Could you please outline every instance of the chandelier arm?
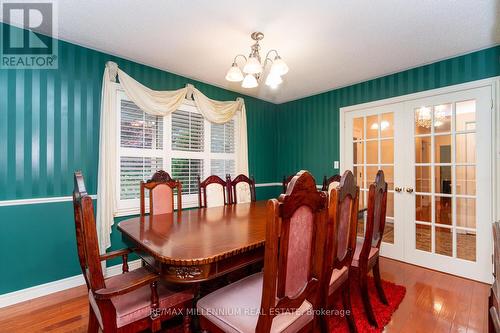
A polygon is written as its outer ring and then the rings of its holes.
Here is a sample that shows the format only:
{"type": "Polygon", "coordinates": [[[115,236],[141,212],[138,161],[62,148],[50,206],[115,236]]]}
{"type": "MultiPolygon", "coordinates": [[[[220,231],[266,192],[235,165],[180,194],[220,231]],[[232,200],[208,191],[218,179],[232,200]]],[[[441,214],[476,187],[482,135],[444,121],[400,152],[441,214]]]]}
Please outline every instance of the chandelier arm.
{"type": "Polygon", "coordinates": [[[276,49],[272,49],[268,51],[266,55],[266,58],[268,58],[271,53],[274,52],[276,56],[279,56],[279,54],[277,50],[276,49]]]}
{"type": "Polygon", "coordinates": [[[263,67],[263,73],[266,67],[268,62],[272,64],[273,62],[274,61],[270,58],[266,56],[266,59],[264,60],[263,67]]]}
{"type": "Polygon", "coordinates": [[[247,57],[246,56],[242,54],[239,54],[235,56],[233,60],[234,61],[232,62],[237,64],[237,60],[239,57],[243,57],[246,63],[247,59],[247,57]]]}

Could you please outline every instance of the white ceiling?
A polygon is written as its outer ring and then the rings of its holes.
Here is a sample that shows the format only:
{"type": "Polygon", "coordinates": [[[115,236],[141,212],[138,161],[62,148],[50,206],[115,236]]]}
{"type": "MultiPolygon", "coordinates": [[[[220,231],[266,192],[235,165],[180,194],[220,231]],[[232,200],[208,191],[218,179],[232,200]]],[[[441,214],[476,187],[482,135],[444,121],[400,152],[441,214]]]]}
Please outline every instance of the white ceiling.
{"type": "Polygon", "coordinates": [[[140,0],[62,0],[58,2],[59,18],[59,38],[222,87],[278,103],[296,99],[490,46],[500,43],[500,0],[318,0],[314,1],[294,0],[258,0],[246,1],[224,0],[172,0],[166,1],[140,0]],[[238,84],[225,81],[224,76],[235,55],[241,53],[248,54],[251,43],[250,34],[254,31],[261,31],[266,35],[261,44],[264,52],[272,48],[277,49],[291,69],[278,90],[272,90],[263,84],[254,89],[243,89],[238,84]]]}

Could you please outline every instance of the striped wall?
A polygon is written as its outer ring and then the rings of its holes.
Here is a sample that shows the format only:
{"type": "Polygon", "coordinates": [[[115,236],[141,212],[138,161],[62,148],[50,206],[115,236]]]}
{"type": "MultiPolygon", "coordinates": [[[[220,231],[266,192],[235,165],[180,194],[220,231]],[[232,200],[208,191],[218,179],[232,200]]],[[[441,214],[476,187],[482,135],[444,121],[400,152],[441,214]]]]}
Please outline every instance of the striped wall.
{"type": "MultiPolygon", "coordinates": [[[[110,60],[118,63],[121,68],[146,86],[160,90],[174,90],[191,83],[209,97],[218,100],[234,100],[239,94],[73,44],[59,41],[59,70],[0,70],[0,253],[3,267],[0,277],[0,294],[9,292],[76,275],[79,271],[76,248],[73,215],[71,201],[17,206],[1,206],[2,201],[21,199],[70,196],[73,185],[72,172],[77,169],[83,170],[90,194],[96,194],[101,83],[105,63],[110,60]]],[[[274,164],[270,163],[275,157],[276,105],[243,95],[246,104],[247,116],[250,173],[255,176],[257,183],[271,183],[276,181],[274,164]]],[[[280,187],[258,187],[257,198],[264,199],[276,196],[280,187]]],[[[112,233],[113,249],[123,247],[119,232],[112,233]]]]}
{"type": "Polygon", "coordinates": [[[334,161],[340,159],[339,134],[339,109],[342,107],[414,93],[500,75],[500,46],[490,48],[390,75],[305,98],[278,105],[278,134],[277,138],[278,158],[277,175],[281,178],[285,175],[291,174],[301,169],[306,169],[312,172],[318,182],[326,175],[331,175],[339,171],[333,168],[334,161]]]}

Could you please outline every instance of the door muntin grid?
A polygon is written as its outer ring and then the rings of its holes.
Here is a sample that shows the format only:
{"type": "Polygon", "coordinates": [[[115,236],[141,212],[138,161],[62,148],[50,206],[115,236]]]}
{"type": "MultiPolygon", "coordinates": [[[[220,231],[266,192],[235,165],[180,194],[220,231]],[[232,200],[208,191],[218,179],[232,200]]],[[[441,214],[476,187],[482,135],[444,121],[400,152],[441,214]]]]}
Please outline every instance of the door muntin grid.
{"type": "MultiPolygon", "coordinates": [[[[353,172],[355,176],[357,184],[360,188],[360,208],[366,208],[367,202],[367,194],[369,185],[375,181],[375,177],[378,170],[382,169],[385,175],[385,179],[388,184],[388,192],[386,218],[386,223],[383,240],[384,242],[394,244],[394,138],[394,112],[382,113],[362,116],[353,118],[352,140],[353,154],[353,172]]],[[[366,217],[365,213],[363,219],[358,222],[358,236],[364,236],[366,217]]]]}
{"type": "Polygon", "coordinates": [[[415,177],[415,248],[419,250],[471,261],[476,261],[476,146],[475,138],[476,132],[476,100],[471,100],[424,106],[414,109],[414,130],[415,162],[414,167],[415,177]]]}

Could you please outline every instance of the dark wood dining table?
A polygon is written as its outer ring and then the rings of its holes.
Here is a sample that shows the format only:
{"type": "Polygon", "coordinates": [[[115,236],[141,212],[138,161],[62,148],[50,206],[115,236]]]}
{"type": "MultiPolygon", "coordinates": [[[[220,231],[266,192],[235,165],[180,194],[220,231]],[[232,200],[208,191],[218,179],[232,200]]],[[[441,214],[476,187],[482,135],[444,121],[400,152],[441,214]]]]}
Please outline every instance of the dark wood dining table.
{"type": "Polygon", "coordinates": [[[251,203],[245,203],[208,208],[191,209],[162,215],[147,215],[128,219],[118,223],[118,228],[121,232],[123,240],[130,248],[134,248],[138,256],[158,272],[163,280],[174,283],[197,283],[213,279],[263,260],[266,226],[266,201],[259,201],[251,203]]]}

